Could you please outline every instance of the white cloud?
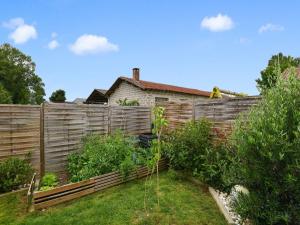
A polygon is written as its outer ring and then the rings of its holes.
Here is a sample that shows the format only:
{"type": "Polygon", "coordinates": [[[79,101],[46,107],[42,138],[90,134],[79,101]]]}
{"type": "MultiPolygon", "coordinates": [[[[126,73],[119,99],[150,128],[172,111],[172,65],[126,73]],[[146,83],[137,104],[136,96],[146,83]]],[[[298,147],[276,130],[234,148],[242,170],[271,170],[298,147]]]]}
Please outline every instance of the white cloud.
{"type": "Polygon", "coordinates": [[[85,34],[79,37],[78,37],[76,41],[70,46],[70,50],[74,53],[78,55],[92,54],[108,52],[114,51],[118,51],[119,49],[117,45],[109,42],[107,38],[106,37],[88,34],[85,34]]]}
{"type": "Polygon", "coordinates": [[[58,41],[54,40],[50,41],[48,44],[48,48],[51,50],[53,50],[57,48],[58,46],[59,48],[59,44],[58,41]]]}
{"type": "Polygon", "coordinates": [[[10,29],[14,29],[19,26],[24,25],[25,23],[23,18],[15,18],[11,19],[9,21],[5,22],[2,23],[3,26],[10,29]]]}
{"type": "Polygon", "coordinates": [[[233,28],[234,27],[234,23],[232,19],[229,16],[225,15],[219,14],[216,16],[210,17],[206,17],[202,20],[201,25],[202,28],[207,29],[213,32],[217,32],[229,30],[233,28]]]}
{"type": "Polygon", "coordinates": [[[270,23],[263,25],[260,27],[258,32],[260,33],[267,32],[279,32],[284,30],[284,27],[282,25],[278,25],[270,23]]]}
{"type": "Polygon", "coordinates": [[[10,34],[10,38],[13,39],[16,44],[21,44],[26,42],[31,39],[35,39],[37,36],[37,32],[34,26],[25,24],[16,28],[16,30],[10,34]]]}
{"type": "Polygon", "coordinates": [[[26,24],[22,18],[14,18],[5,23],[4,21],[3,25],[4,27],[15,30],[13,32],[9,34],[9,38],[10,38],[17,44],[22,44],[30,40],[30,39],[34,39],[37,38],[37,32],[34,26],[26,24]]]}

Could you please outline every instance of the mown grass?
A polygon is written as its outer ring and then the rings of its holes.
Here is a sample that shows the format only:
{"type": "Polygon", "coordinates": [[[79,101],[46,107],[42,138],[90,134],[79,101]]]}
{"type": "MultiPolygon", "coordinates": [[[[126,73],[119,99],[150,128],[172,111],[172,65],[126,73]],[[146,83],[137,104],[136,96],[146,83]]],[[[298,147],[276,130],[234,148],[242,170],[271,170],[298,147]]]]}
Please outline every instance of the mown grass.
{"type": "Polygon", "coordinates": [[[145,180],[141,180],[125,184],[102,192],[96,193],[74,201],[51,208],[43,212],[36,212],[29,214],[25,213],[21,195],[10,196],[0,200],[0,223],[3,224],[61,225],[70,224],[74,225],[99,224],[107,224],[111,225],[116,224],[152,224],[184,224],[191,225],[195,224],[200,225],[220,225],[227,224],[224,218],[218,209],[215,203],[207,191],[196,186],[187,181],[175,177],[166,172],[160,175],[160,208],[157,207],[157,201],[155,193],[155,180],[153,179],[146,185],[148,192],[146,200],[146,210],[144,206],[145,180]]]}

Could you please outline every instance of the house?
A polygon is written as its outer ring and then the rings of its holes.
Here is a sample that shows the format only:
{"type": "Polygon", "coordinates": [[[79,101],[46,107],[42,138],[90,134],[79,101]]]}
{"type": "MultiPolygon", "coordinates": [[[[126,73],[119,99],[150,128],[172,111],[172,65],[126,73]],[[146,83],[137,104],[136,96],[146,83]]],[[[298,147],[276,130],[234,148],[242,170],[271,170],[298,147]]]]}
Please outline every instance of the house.
{"type": "Polygon", "coordinates": [[[75,99],[74,99],[72,103],[79,104],[84,104],[86,100],[85,98],[77,98],[75,99]]]}
{"type": "Polygon", "coordinates": [[[138,68],[134,68],[133,71],[132,78],[124,77],[119,77],[110,88],[106,93],[107,98],[110,105],[117,105],[117,101],[121,99],[136,100],[143,106],[153,106],[158,103],[168,101],[193,103],[202,99],[208,99],[211,93],[206,91],[201,90],[182,87],[146,81],[140,79],[140,72],[138,68]]]}
{"type": "Polygon", "coordinates": [[[102,89],[94,89],[93,91],[86,100],[85,103],[88,104],[107,104],[108,100],[108,98],[104,95],[106,94],[106,90],[102,89]]]}

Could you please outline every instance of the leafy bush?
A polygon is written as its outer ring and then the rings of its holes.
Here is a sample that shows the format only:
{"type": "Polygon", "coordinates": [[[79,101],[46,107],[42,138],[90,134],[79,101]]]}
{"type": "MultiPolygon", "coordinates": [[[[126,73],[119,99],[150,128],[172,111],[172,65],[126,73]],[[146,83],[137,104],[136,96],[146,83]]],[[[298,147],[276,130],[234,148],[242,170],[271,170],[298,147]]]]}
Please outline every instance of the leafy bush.
{"type": "Polygon", "coordinates": [[[249,191],[248,195],[242,194],[234,204],[237,212],[241,215],[243,219],[249,219],[255,224],[300,224],[300,120],[300,80],[296,78],[294,74],[290,74],[290,76],[285,80],[279,76],[276,86],[267,91],[259,105],[251,110],[247,117],[242,117],[237,123],[233,135],[233,141],[237,149],[237,159],[235,169],[237,176],[236,183],[245,186],[249,191]]]}
{"type": "Polygon", "coordinates": [[[56,175],[57,174],[51,173],[46,173],[43,177],[41,183],[41,185],[40,190],[43,191],[51,189],[57,186],[58,184],[58,179],[56,175]]]}
{"type": "Polygon", "coordinates": [[[214,143],[211,148],[207,148],[200,156],[202,162],[198,166],[194,171],[194,176],[195,176],[208,185],[220,191],[229,193],[232,187],[232,179],[231,177],[234,171],[233,165],[235,161],[235,152],[231,146],[225,141],[221,143],[214,143]]]}
{"type": "Polygon", "coordinates": [[[176,130],[169,136],[166,140],[169,144],[165,152],[170,161],[171,166],[175,169],[186,170],[192,172],[197,168],[203,163],[203,158],[201,157],[206,151],[206,149],[212,148],[212,142],[210,133],[211,129],[211,123],[203,119],[201,120],[187,123],[184,127],[176,130]]]}
{"type": "Polygon", "coordinates": [[[115,102],[119,105],[122,106],[138,106],[140,105],[138,100],[128,100],[126,97],[125,99],[121,100],[123,99],[119,99],[118,101],[115,102]]]}
{"type": "Polygon", "coordinates": [[[26,184],[31,181],[30,180],[33,173],[33,170],[30,164],[25,160],[24,160],[17,158],[9,158],[4,161],[0,162],[0,193],[2,193],[17,189],[21,186],[26,184]]]}
{"type": "Polygon", "coordinates": [[[171,166],[172,167],[177,170],[182,170],[196,177],[206,184],[219,190],[229,192],[232,185],[231,177],[227,174],[231,174],[231,170],[235,154],[233,150],[225,140],[225,137],[218,134],[224,140],[216,142],[212,138],[212,127],[210,122],[205,119],[187,123],[184,127],[176,130],[166,139],[168,143],[165,148],[165,155],[169,158],[171,166]]]}
{"type": "Polygon", "coordinates": [[[121,132],[117,132],[110,136],[101,136],[93,134],[86,137],[83,141],[83,150],[78,153],[73,153],[69,155],[68,160],[68,171],[70,175],[72,183],[78,181],[99,175],[114,171],[118,171],[126,177],[133,168],[142,161],[139,156],[139,153],[135,146],[135,144],[133,140],[129,138],[125,138],[121,132]]]}

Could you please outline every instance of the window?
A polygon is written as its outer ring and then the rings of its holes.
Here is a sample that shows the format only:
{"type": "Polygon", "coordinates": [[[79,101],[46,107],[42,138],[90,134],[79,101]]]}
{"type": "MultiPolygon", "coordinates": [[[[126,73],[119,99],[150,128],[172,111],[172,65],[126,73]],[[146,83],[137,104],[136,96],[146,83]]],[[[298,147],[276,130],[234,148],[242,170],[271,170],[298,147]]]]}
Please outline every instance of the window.
{"type": "Polygon", "coordinates": [[[155,97],[155,101],[156,103],[161,102],[166,102],[170,100],[167,98],[159,97],[155,97]]]}

